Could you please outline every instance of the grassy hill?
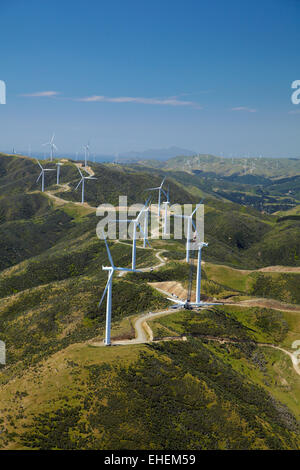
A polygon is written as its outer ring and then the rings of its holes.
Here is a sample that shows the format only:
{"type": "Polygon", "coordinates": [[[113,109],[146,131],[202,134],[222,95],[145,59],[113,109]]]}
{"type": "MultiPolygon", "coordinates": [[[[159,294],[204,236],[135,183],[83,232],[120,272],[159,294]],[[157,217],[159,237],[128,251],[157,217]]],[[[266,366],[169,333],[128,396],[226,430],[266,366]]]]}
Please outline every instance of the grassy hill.
{"type": "Polygon", "coordinates": [[[188,171],[199,170],[208,173],[213,173],[225,176],[230,176],[234,175],[239,176],[247,175],[251,177],[251,175],[275,178],[293,176],[300,174],[300,158],[235,158],[227,158],[210,155],[200,155],[191,156],[180,156],[169,159],[164,162],[157,162],[153,160],[149,162],[149,160],[142,162],[145,166],[151,164],[152,167],[157,167],[161,169],[183,169],[188,171]]]}
{"type": "Polygon", "coordinates": [[[228,200],[243,205],[253,207],[260,211],[271,213],[281,210],[290,210],[300,202],[300,159],[236,159],[222,158],[209,155],[201,155],[192,157],[176,157],[162,163],[148,160],[132,166],[137,169],[145,168],[149,171],[164,171],[183,184],[194,188],[194,192],[200,190],[202,195],[207,195],[228,200]]]}
{"type": "MultiPolygon", "coordinates": [[[[299,334],[299,320],[293,311],[283,312],[267,309],[226,306],[195,312],[177,312],[151,322],[156,337],[187,335],[187,341],[171,341],[106,348],[91,345],[103,339],[105,323],[105,305],[97,306],[107,279],[101,267],[108,264],[104,243],[97,238],[96,226],[99,221],[93,209],[76,204],[81,196],[73,190],[79,174],[73,162],[66,162],[61,171],[63,187],[56,188],[55,172],[48,178],[46,189],[60,198],[58,203],[47,191],[43,195],[35,181],[39,173],[37,162],[27,158],[0,156],[0,337],[7,345],[7,366],[0,366],[0,432],[0,448],[7,449],[168,449],[300,449],[299,417],[300,381],[284,354],[269,348],[262,350],[257,343],[264,342],[289,348],[299,334]],[[206,335],[227,337],[234,342],[223,344],[205,340],[206,335]]],[[[104,201],[117,204],[119,194],[127,194],[129,203],[144,201],[147,195],[146,188],[160,183],[163,176],[169,179],[172,202],[197,203],[202,193],[206,193],[205,232],[209,247],[203,250],[203,297],[267,297],[299,305],[298,273],[261,272],[254,269],[270,265],[300,266],[299,219],[285,217],[285,213],[270,215],[220,197],[195,180],[189,185],[180,172],[112,165],[93,164],[92,168],[98,179],[87,183],[86,199],[93,207],[104,201]]],[[[155,271],[114,277],[112,338],[134,338],[133,319],[145,312],[165,309],[170,303],[149,282],[177,281],[187,287],[189,268],[182,260],[185,253],[185,240],[152,240],[152,249],[143,250],[138,242],[138,267],[157,265],[156,250],[161,250],[168,263],[155,271]]],[[[131,244],[108,242],[116,265],[131,266],[131,244]]]]}
{"type": "MultiPolygon", "coordinates": [[[[190,449],[295,449],[300,447],[299,426],[290,409],[271,394],[275,388],[276,374],[271,373],[268,350],[258,350],[254,343],[226,344],[208,343],[201,339],[192,338],[185,342],[166,342],[148,346],[140,345],[117,348],[96,348],[78,343],[67,347],[45,359],[8,383],[2,391],[0,407],[6,409],[4,424],[8,432],[0,437],[3,446],[10,448],[63,449],[190,449]]],[[[190,313],[185,322],[193,320],[190,329],[199,316],[190,313]]],[[[289,383],[293,391],[299,391],[299,380],[289,383]]],[[[248,330],[240,324],[240,332],[248,330]]],[[[222,325],[222,317],[217,324],[222,325]]]]}

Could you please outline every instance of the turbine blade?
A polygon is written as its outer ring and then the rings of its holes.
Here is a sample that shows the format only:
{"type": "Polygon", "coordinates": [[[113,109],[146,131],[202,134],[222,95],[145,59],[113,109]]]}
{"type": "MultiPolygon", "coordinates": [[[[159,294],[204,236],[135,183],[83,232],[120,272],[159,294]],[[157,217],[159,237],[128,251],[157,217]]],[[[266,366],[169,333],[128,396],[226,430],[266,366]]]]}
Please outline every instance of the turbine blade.
{"type": "Polygon", "coordinates": [[[180,305],[184,305],[185,302],[172,298],[167,297],[167,299],[175,303],[180,305]]]}
{"type": "Polygon", "coordinates": [[[42,170],[39,176],[36,181],[36,184],[38,182],[43,172],[43,170],[42,170]]]}
{"type": "Polygon", "coordinates": [[[82,178],[83,178],[83,175],[79,167],[77,165],[77,168],[82,178]]]}
{"type": "Polygon", "coordinates": [[[113,271],[111,271],[108,277],[108,282],[107,280],[106,286],[102,295],[101,299],[98,304],[98,308],[100,308],[101,305],[106,294],[108,287],[110,281],[113,275],[113,271]]]}
{"type": "Polygon", "coordinates": [[[75,191],[76,191],[82,182],[83,181],[83,177],[79,182],[75,189],[75,191]]]}
{"type": "Polygon", "coordinates": [[[150,244],[148,240],[145,236],[145,234],[141,227],[141,226],[138,222],[138,226],[140,230],[140,231],[145,238],[146,243],[148,244],[149,248],[151,248],[150,244]]]}
{"type": "Polygon", "coordinates": [[[36,159],[36,160],[39,165],[42,170],[43,168],[41,164],[40,164],[39,160],[36,159]]]}
{"type": "Polygon", "coordinates": [[[104,232],[102,232],[106,247],[106,248],[108,255],[109,260],[111,264],[111,267],[114,268],[115,268],[113,261],[108,245],[104,232]]]}
{"type": "Polygon", "coordinates": [[[118,267],[114,269],[117,271],[132,272],[141,272],[143,271],[129,268],[124,268],[118,267]]]}
{"type": "Polygon", "coordinates": [[[167,177],[164,177],[160,186],[161,189],[163,185],[166,178],[167,177]]]}
{"type": "Polygon", "coordinates": [[[191,215],[193,216],[197,210],[198,210],[204,199],[202,199],[199,204],[197,204],[195,209],[194,210],[191,215]]]}

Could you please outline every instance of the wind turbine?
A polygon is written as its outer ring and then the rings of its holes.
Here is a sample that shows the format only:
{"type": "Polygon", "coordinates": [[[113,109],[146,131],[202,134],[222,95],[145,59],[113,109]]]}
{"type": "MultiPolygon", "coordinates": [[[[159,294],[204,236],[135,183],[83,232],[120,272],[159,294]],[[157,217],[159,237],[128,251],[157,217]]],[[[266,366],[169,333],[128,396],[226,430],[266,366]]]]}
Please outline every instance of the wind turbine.
{"type": "Polygon", "coordinates": [[[59,185],[60,171],[60,167],[64,164],[60,162],[58,162],[57,164],[56,162],[57,168],[57,185],[59,185]]]}
{"type": "Polygon", "coordinates": [[[203,242],[199,242],[198,253],[197,267],[196,288],[196,301],[194,302],[190,302],[190,298],[185,301],[168,297],[168,299],[176,304],[175,309],[178,305],[178,307],[183,307],[186,309],[190,309],[193,307],[197,307],[213,305],[220,305],[220,303],[216,303],[204,302],[201,301],[201,260],[202,248],[208,246],[208,244],[203,242]]]}
{"type": "Polygon", "coordinates": [[[42,178],[42,192],[44,192],[44,184],[45,172],[48,171],[55,171],[55,169],[49,169],[43,168],[39,161],[37,159],[37,162],[39,165],[41,169],[41,172],[39,176],[36,181],[36,184],[39,180],[41,176],[42,178]]]}
{"type": "Polygon", "coordinates": [[[102,270],[108,271],[108,278],[106,286],[98,305],[99,309],[107,292],[106,316],[106,323],[105,338],[104,342],[106,346],[109,346],[111,343],[110,335],[111,337],[111,323],[112,301],[112,282],[113,276],[115,271],[136,272],[135,270],[128,268],[116,267],[114,264],[108,245],[108,244],[105,236],[103,232],[103,236],[105,243],[107,252],[110,264],[110,267],[102,266],[102,270]]]}
{"type": "MultiPolygon", "coordinates": [[[[140,231],[143,236],[143,246],[145,247],[147,243],[149,247],[151,247],[147,238],[148,220],[148,214],[150,198],[149,198],[135,219],[122,219],[118,222],[124,223],[122,222],[133,223],[133,234],[132,257],[132,270],[135,271],[136,267],[136,243],[137,237],[136,239],[137,228],[138,226],[140,231]],[[147,229],[146,227],[146,223],[144,220],[144,227],[145,231],[141,228],[140,219],[140,218],[145,211],[145,219],[147,219],[147,229]]],[[[110,222],[117,222],[117,220],[114,220],[110,219],[110,222]]]]}
{"type": "Polygon", "coordinates": [[[167,233],[167,217],[168,207],[170,203],[169,196],[169,187],[168,185],[167,197],[166,195],[167,199],[163,204],[165,205],[164,210],[165,208],[164,220],[164,224],[163,233],[166,237],[167,233]]]}
{"type": "Polygon", "coordinates": [[[87,162],[89,155],[90,145],[88,142],[88,144],[83,146],[85,153],[85,167],[87,167],[87,162]]]}
{"type": "Polygon", "coordinates": [[[194,221],[193,222],[193,217],[196,212],[200,207],[202,202],[202,199],[200,203],[199,203],[191,214],[192,215],[173,214],[174,217],[180,218],[187,219],[187,232],[186,251],[186,262],[188,263],[190,259],[190,242],[191,232],[192,226],[196,232],[196,227],[194,221]]]}
{"type": "Polygon", "coordinates": [[[87,177],[83,175],[79,167],[77,167],[81,177],[81,179],[75,189],[76,190],[77,190],[81,183],[82,185],[82,198],[81,202],[83,205],[84,201],[84,194],[85,180],[97,179],[97,178],[90,176],[87,177]]]}
{"type": "Polygon", "coordinates": [[[48,142],[41,145],[43,146],[50,145],[50,161],[53,161],[54,149],[57,150],[58,150],[57,146],[54,144],[54,140],[55,134],[53,133],[51,140],[48,142]]]}
{"type": "Polygon", "coordinates": [[[148,223],[149,219],[150,201],[149,203],[144,211],[145,216],[144,219],[143,239],[143,248],[146,248],[146,244],[147,242],[150,247],[148,240],[148,223]]]}
{"type": "Polygon", "coordinates": [[[158,190],[158,217],[160,217],[160,213],[161,197],[161,192],[163,192],[166,196],[166,194],[162,187],[163,187],[164,182],[166,178],[167,177],[164,177],[160,186],[151,188],[147,188],[147,190],[151,191],[154,190],[158,190]]]}

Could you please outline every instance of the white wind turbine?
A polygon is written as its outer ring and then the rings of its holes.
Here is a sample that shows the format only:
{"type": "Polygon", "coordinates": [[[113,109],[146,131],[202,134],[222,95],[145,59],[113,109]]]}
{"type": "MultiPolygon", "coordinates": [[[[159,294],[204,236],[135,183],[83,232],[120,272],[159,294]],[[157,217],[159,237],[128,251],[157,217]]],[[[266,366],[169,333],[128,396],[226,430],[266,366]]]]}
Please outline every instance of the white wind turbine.
{"type": "Polygon", "coordinates": [[[56,162],[57,168],[57,185],[59,185],[60,173],[60,167],[64,164],[60,162],[58,162],[57,164],[56,162]]]}
{"type": "Polygon", "coordinates": [[[191,231],[193,227],[196,232],[196,227],[193,218],[194,215],[200,207],[202,203],[202,201],[201,201],[192,212],[190,215],[178,214],[173,214],[174,217],[186,219],[187,221],[187,232],[186,251],[186,262],[188,263],[190,259],[190,245],[191,231]]]}
{"type": "Polygon", "coordinates": [[[87,177],[83,175],[79,167],[77,167],[81,177],[81,179],[75,189],[76,191],[80,185],[81,183],[82,185],[82,198],[81,202],[83,205],[84,201],[84,196],[85,180],[93,180],[97,179],[97,178],[90,176],[87,177]]]}
{"type": "Polygon", "coordinates": [[[102,270],[108,271],[108,278],[106,286],[98,305],[99,309],[101,305],[106,294],[107,294],[106,315],[106,325],[105,338],[104,342],[107,347],[111,344],[110,336],[111,334],[111,323],[112,301],[112,282],[113,276],[115,271],[132,272],[136,272],[137,271],[129,268],[123,268],[115,266],[105,236],[103,232],[103,236],[105,243],[107,252],[110,263],[110,267],[102,266],[102,270]]]}
{"type": "Polygon", "coordinates": [[[220,303],[216,303],[204,302],[201,301],[201,262],[202,248],[208,246],[208,243],[203,242],[199,242],[198,249],[197,269],[196,284],[196,297],[195,302],[190,302],[190,299],[187,299],[186,301],[174,299],[175,298],[168,298],[168,300],[170,300],[176,304],[180,307],[185,307],[183,308],[189,309],[193,307],[197,307],[213,305],[220,305],[220,303]]]}
{"type": "Polygon", "coordinates": [[[49,142],[42,144],[42,146],[45,146],[50,145],[50,161],[53,161],[54,149],[57,150],[58,150],[57,146],[54,144],[54,140],[55,134],[53,133],[52,137],[49,142]]]}
{"type": "Polygon", "coordinates": [[[166,201],[163,202],[165,211],[164,214],[164,224],[163,233],[165,237],[167,234],[167,218],[168,208],[170,203],[169,196],[169,187],[168,185],[167,197],[166,201]]]}
{"type": "MultiPolygon", "coordinates": [[[[119,223],[132,223],[133,225],[133,233],[132,256],[132,270],[134,271],[136,268],[136,253],[137,227],[138,227],[143,237],[143,246],[145,247],[147,243],[150,248],[150,245],[147,237],[148,227],[148,214],[150,198],[149,198],[135,219],[121,219],[120,218],[119,223]],[[140,219],[143,213],[145,213],[144,226],[144,230],[141,228],[140,219]],[[147,228],[146,225],[146,219],[147,221],[147,228]]],[[[117,222],[117,220],[114,220],[110,219],[110,222],[117,222]]]]}
{"type": "Polygon", "coordinates": [[[37,162],[41,169],[41,172],[39,176],[36,181],[36,184],[39,180],[41,176],[42,178],[42,192],[44,192],[45,173],[47,171],[55,171],[55,169],[49,169],[43,168],[39,161],[37,159],[37,162]]]}
{"type": "Polygon", "coordinates": [[[89,158],[90,152],[90,145],[89,143],[83,146],[85,153],[85,167],[87,167],[87,162],[89,158]]]}
{"type": "Polygon", "coordinates": [[[146,242],[150,248],[150,246],[148,240],[148,230],[149,216],[150,204],[151,200],[148,199],[148,204],[146,208],[144,210],[144,219],[143,238],[143,248],[146,248],[146,242]]]}
{"type": "Polygon", "coordinates": [[[166,178],[167,177],[164,177],[160,186],[151,188],[147,188],[147,190],[151,191],[156,190],[158,190],[158,217],[160,217],[160,213],[161,197],[161,192],[163,192],[166,196],[166,194],[162,187],[163,187],[164,182],[166,178]]]}

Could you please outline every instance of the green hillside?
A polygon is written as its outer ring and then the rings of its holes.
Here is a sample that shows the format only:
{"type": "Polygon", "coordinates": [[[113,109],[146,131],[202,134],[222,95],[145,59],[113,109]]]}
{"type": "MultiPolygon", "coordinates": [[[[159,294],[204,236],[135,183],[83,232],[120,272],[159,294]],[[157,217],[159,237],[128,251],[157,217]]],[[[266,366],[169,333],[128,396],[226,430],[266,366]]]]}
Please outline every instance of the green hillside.
{"type": "MultiPolygon", "coordinates": [[[[287,354],[270,346],[284,347],[291,352],[291,343],[300,335],[299,312],[300,221],[289,212],[271,215],[221,197],[202,183],[197,175],[190,185],[181,172],[114,165],[90,164],[98,180],[87,182],[86,205],[79,204],[80,193],[73,191],[79,174],[74,162],[64,162],[60,187],[56,186],[55,171],[47,180],[45,194],[35,182],[40,169],[34,159],[2,155],[0,159],[0,340],[6,341],[7,366],[0,365],[0,432],[0,449],[300,449],[299,411],[300,381],[287,354]],[[128,203],[143,202],[147,196],[146,188],[160,183],[163,176],[168,178],[172,202],[196,204],[205,193],[205,237],[209,244],[203,251],[202,299],[234,300],[237,304],[192,311],[168,310],[166,315],[148,322],[157,341],[146,344],[129,343],[136,335],[135,322],[143,313],[164,311],[171,306],[165,295],[150,284],[174,282],[187,289],[190,267],[184,262],[185,240],[150,240],[152,248],[143,249],[139,241],[137,249],[138,268],[149,268],[143,272],[113,277],[112,336],[114,342],[123,340],[129,344],[107,348],[101,346],[105,327],[105,302],[98,308],[98,304],[107,280],[107,273],[101,269],[109,263],[104,243],[96,234],[97,218],[94,207],[104,201],[117,204],[119,195],[128,195],[128,203]],[[248,307],[240,304],[243,299],[279,301],[281,308],[248,307]],[[297,267],[295,272],[257,271],[262,267],[276,265],[297,267]]],[[[131,266],[131,242],[108,242],[116,266],[131,266]]]]}
{"type": "MultiPolygon", "coordinates": [[[[239,175],[251,175],[276,178],[300,175],[300,158],[259,158],[255,157],[243,158],[225,158],[212,155],[202,154],[193,156],[180,156],[172,158],[164,162],[157,162],[154,160],[150,161],[151,166],[166,169],[183,169],[189,171],[198,170],[220,174],[224,176],[239,175]]],[[[148,160],[141,163],[148,165],[148,160]]]]}

